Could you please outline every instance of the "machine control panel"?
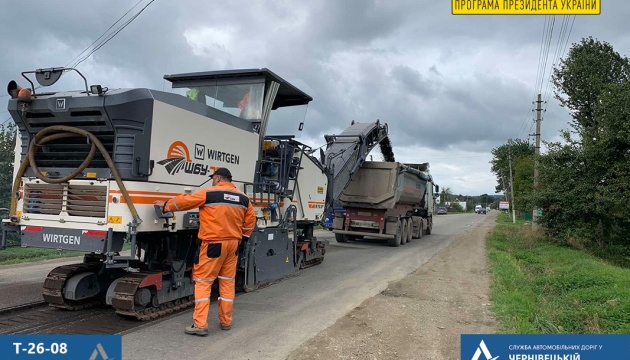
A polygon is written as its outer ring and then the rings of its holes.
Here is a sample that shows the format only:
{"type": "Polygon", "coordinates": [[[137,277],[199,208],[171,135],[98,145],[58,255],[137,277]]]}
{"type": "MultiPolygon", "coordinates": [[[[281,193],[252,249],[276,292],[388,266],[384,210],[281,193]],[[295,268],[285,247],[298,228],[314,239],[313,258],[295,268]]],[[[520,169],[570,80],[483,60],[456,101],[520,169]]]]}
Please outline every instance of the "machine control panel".
{"type": "Polygon", "coordinates": [[[190,229],[195,228],[199,228],[200,221],[199,220],[199,213],[197,212],[188,212],[184,214],[183,219],[183,227],[186,228],[190,229]]]}

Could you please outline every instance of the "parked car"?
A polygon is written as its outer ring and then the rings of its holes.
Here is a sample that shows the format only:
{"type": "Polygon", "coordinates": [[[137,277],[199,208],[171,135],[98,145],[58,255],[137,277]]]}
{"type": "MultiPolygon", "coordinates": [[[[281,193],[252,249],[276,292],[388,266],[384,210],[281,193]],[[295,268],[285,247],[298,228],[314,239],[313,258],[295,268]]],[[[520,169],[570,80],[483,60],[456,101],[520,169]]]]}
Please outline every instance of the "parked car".
{"type": "Polygon", "coordinates": [[[441,215],[442,214],[446,215],[448,212],[447,208],[443,206],[439,206],[438,208],[437,206],[437,215],[441,215]]]}

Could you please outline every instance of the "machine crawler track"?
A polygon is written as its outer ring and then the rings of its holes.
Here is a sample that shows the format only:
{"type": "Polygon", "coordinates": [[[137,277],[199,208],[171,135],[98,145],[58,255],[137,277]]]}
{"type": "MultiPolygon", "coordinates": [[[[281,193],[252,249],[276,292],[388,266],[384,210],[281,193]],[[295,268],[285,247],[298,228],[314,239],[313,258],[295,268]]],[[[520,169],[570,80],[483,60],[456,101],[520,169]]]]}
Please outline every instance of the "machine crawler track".
{"type": "MultiPolygon", "coordinates": [[[[115,309],[117,314],[124,317],[142,321],[151,320],[188,308],[194,304],[194,295],[191,295],[154,306],[137,306],[135,299],[137,291],[140,289],[143,282],[153,276],[161,273],[157,272],[142,272],[130,274],[120,279],[115,288],[112,305],[115,309]]],[[[162,276],[169,276],[170,272],[161,272],[162,276]]]]}
{"type": "Polygon", "coordinates": [[[103,264],[95,262],[96,263],[80,263],[60,266],[50,271],[45,280],[42,294],[44,299],[50,306],[68,310],[77,310],[84,309],[103,304],[105,299],[101,296],[77,301],[67,299],[63,296],[63,292],[68,279],[75,275],[85,272],[97,272],[102,268],[103,264]]]}
{"type": "Polygon", "coordinates": [[[300,269],[303,269],[311,267],[318,265],[322,263],[324,259],[323,257],[315,259],[303,261],[301,265],[300,264],[300,269]]]}

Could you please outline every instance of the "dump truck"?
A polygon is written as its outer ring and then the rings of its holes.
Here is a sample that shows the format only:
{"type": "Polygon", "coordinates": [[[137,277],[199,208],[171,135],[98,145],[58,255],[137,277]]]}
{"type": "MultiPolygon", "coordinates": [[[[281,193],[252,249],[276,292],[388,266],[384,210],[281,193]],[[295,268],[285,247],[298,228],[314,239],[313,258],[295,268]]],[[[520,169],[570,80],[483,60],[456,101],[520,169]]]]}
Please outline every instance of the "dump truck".
{"type": "Polygon", "coordinates": [[[363,163],[339,197],[338,204],[346,209],[345,213],[336,213],[333,222],[333,232],[337,241],[342,243],[366,237],[387,239],[389,246],[397,247],[422,236],[431,234],[433,223],[432,218],[435,208],[435,198],[439,192],[439,186],[434,183],[432,177],[429,173],[429,164],[405,164],[398,162],[377,162],[367,161],[363,163]]]}

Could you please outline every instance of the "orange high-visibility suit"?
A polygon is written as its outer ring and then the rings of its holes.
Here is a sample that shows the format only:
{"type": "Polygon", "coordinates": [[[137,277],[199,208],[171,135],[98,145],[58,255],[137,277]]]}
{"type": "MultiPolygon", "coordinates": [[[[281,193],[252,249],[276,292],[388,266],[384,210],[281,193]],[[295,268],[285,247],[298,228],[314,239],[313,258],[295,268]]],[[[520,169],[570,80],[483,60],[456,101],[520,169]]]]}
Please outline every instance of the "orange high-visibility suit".
{"type": "Polygon", "coordinates": [[[222,326],[230,326],[232,322],[233,302],[235,295],[235,282],[238,247],[241,239],[250,237],[256,224],[256,219],[252,204],[247,196],[236,188],[231,182],[222,182],[214,186],[208,187],[191,194],[183,194],[167,201],[164,207],[164,211],[183,211],[199,207],[200,228],[197,236],[201,241],[193,268],[193,273],[195,305],[193,318],[196,326],[201,329],[208,329],[207,322],[210,301],[211,287],[215,279],[219,278],[219,319],[222,326]]]}

